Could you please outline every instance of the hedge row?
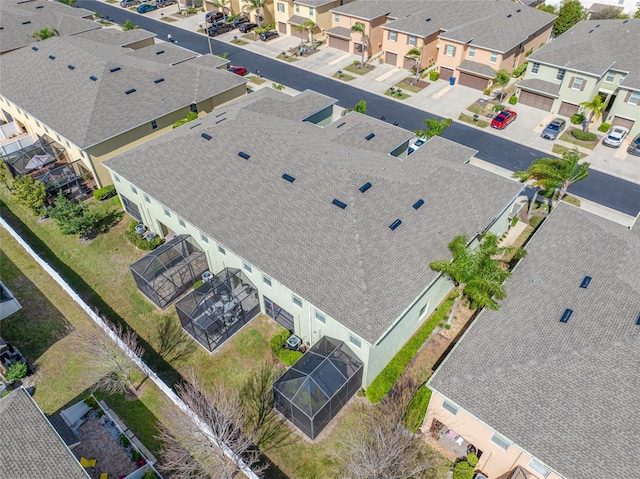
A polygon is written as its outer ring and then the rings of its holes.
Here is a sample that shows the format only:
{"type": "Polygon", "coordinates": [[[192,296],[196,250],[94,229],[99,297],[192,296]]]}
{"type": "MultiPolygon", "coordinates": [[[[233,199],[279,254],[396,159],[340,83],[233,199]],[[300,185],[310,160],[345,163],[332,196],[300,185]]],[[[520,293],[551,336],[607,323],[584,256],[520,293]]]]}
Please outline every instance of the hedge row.
{"type": "Polygon", "coordinates": [[[112,185],[108,185],[108,186],[94,190],[93,195],[95,199],[101,201],[112,197],[116,195],[116,188],[112,185]]]}
{"type": "Polygon", "coordinates": [[[452,293],[434,312],[425,322],[424,324],[395,356],[373,381],[366,390],[366,394],[369,400],[373,403],[379,402],[388,393],[404,371],[406,367],[416,354],[422,345],[441,322],[445,320],[453,304],[456,294],[452,293]]]}
{"type": "Polygon", "coordinates": [[[575,138],[579,140],[586,141],[593,141],[597,140],[597,135],[594,133],[589,132],[585,132],[579,129],[574,129],[571,131],[571,135],[575,138]]]}
{"type": "Polygon", "coordinates": [[[288,330],[284,330],[270,339],[270,346],[273,353],[277,357],[287,365],[290,366],[294,364],[303,354],[302,352],[290,350],[286,346],[287,339],[292,335],[288,330]]]}
{"type": "Polygon", "coordinates": [[[131,223],[125,234],[128,240],[135,245],[138,249],[145,250],[152,250],[156,248],[163,243],[163,239],[157,235],[152,241],[147,241],[144,237],[137,234],[135,228],[138,222],[134,220],[131,223]]]}
{"type": "Polygon", "coordinates": [[[417,433],[425,417],[426,413],[432,393],[432,391],[426,386],[422,385],[418,390],[410,402],[407,409],[404,419],[404,424],[407,429],[413,433],[417,433]]]}

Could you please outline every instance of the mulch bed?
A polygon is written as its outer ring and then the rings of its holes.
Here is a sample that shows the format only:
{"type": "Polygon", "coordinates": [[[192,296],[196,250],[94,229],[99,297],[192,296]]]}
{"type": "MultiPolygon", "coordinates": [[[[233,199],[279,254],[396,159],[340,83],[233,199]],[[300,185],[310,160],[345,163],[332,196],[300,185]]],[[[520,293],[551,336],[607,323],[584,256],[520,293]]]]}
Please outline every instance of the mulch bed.
{"type": "Polygon", "coordinates": [[[403,80],[400,82],[408,87],[416,88],[420,90],[422,90],[431,84],[421,79],[417,81],[415,81],[415,77],[408,77],[403,80]]]}

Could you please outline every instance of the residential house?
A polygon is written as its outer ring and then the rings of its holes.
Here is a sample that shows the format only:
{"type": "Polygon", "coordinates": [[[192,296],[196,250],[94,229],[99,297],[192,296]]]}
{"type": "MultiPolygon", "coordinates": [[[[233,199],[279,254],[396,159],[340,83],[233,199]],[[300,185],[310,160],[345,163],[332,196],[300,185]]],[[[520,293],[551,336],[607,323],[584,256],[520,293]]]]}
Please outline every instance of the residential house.
{"type": "Polygon", "coordinates": [[[266,1],[261,14],[255,9],[249,10],[251,3],[247,0],[226,0],[226,2],[210,0],[205,0],[203,5],[206,12],[219,11],[229,15],[234,15],[244,13],[246,13],[252,22],[259,24],[260,22],[268,24],[274,23],[274,0],[268,0],[266,1]],[[224,3],[226,7],[221,7],[214,4],[224,3]]]}
{"type": "Polygon", "coordinates": [[[640,222],[631,229],[562,202],[550,215],[526,246],[527,256],[515,269],[506,284],[506,296],[499,311],[484,310],[475,320],[429,381],[428,387],[433,390],[423,430],[440,438],[440,442],[457,440],[470,445],[481,452],[477,469],[490,478],[507,478],[517,468],[523,478],[548,479],[594,477],[637,477],[636,449],[640,441],[640,419],[636,401],[640,378],[640,222]]]}
{"type": "MultiPolygon", "coordinates": [[[[371,382],[451,290],[451,283],[429,268],[430,261],[449,256],[447,245],[459,233],[474,238],[488,230],[502,235],[514,214],[512,205],[524,186],[467,164],[476,151],[437,136],[411,155],[406,155],[413,133],[353,111],[332,123],[333,99],[308,90],[294,97],[266,88],[228,105],[217,115],[204,116],[193,128],[181,127],[105,162],[126,210],[159,236],[188,236],[206,255],[210,271],[240,270],[252,293],[257,290],[259,309],[312,346],[325,335],[347,344],[364,364],[363,384],[371,382]]],[[[209,351],[216,347],[201,342],[209,351]]]]}
{"type": "Polygon", "coordinates": [[[0,281],[0,320],[4,319],[9,316],[22,309],[22,307],[18,301],[14,296],[10,290],[0,281]]]}
{"type": "MultiPolygon", "coordinates": [[[[589,13],[598,12],[605,8],[614,8],[627,15],[633,15],[638,8],[640,8],[640,3],[636,0],[599,0],[595,2],[592,0],[580,0],[580,2],[589,13]]],[[[562,4],[562,0],[547,0],[543,3],[559,8],[562,4]]]]}
{"type": "Polygon", "coordinates": [[[19,146],[27,149],[40,138],[47,138],[46,144],[57,143],[56,150],[63,151],[67,160],[81,167],[81,173],[93,176],[98,186],[109,184],[112,179],[100,164],[108,158],[170,130],[175,122],[186,117],[189,112],[208,113],[223,104],[246,93],[245,79],[219,68],[229,61],[210,55],[201,56],[172,44],[153,44],[153,34],[139,29],[123,32],[111,28],[69,36],[51,38],[35,45],[0,56],[0,115],[4,121],[16,123],[19,134],[27,133],[31,141],[19,146]]]}
{"type": "Polygon", "coordinates": [[[3,0],[0,4],[0,16],[2,20],[2,27],[0,31],[0,55],[35,43],[39,40],[32,35],[46,28],[55,31],[57,35],[64,36],[102,28],[101,25],[93,20],[93,12],[80,8],[71,8],[61,3],[45,0],[3,0]]]}
{"type": "Polygon", "coordinates": [[[636,49],[630,46],[640,44],[640,19],[622,20],[590,20],[580,22],[553,41],[530,56],[524,79],[518,83],[519,102],[567,117],[585,110],[580,104],[591,101],[597,95],[601,95],[607,106],[600,121],[629,128],[632,134],[640,132],[640,61],[636,49]]]}
{"type": "Polygon", "coordinates": [[[310,41],[310,32],[313,33],[316,39],[325,31],[332,27],[332,14],[329,10],[351,1],[337,0],[275,0],[274,12],[277,31],[281,34],[285,34],[298,37],[310,41]],[[295,28],[301,26],[310,21],[314,22],[315,26],[312,30],[299,30],[295,28]]]}
{"type": "Polygon", "coordinates": [[[542,11],[505,0],[460,0],[453,2],[446,0],[432,0],[416,2],[412,0],[390,1],[362,0],[334,9],[334,28],[328,31],[329,45],[349,51],[362,51],[355,45],[361,41],[359,34],[345,32],[357,21],[363,21],[367,30],[369,56],[381,54],[384,62],[402,68],[410,69],[416,67],[420,70],[435,64],[438,68],[441,78],[448,80],[453,76],[457,83],[481,90],[487,88],[499,69],[504,69],[510,72],[526,61],[526,54],[548,42],[555,16],[542,11]],[[422,53],[417,59],[407,55],[411,49],[419,49],[422,53]]]}

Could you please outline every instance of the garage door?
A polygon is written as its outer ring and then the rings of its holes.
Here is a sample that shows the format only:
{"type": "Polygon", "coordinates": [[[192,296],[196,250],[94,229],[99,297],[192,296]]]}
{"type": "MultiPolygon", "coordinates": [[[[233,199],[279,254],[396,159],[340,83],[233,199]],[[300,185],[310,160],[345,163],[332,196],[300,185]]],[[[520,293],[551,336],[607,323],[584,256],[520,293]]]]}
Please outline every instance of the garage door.
{"type": "Polygon", "coordinates": [[[579,107],[576,105],[569,103],[563,101],[560,108],[559,113],[559,115],[570,117],[578,112],[579,107]]]}
{"type": "Polygon", "coordinates": [[[444,80],[449,81],[450,77],[453,76],[453,70],[445,67],[440,67],[440,74],[439,78],[444,80]]]}
{"type": "Polygon", "coordinates": [[[636,121],[617,116],[616,115],[611,123],[611,126],[620,126],[628,128],[631,131],[635,122],[636,121]]]}
{"type": "Polygon", "coordinates": [[[489,80],[485,78],[480,77],[464,72],[460,72],[459,80],[459,84],[479,90],[483,90],[487,88],[489,80]]]}
{"type": "Polygon", "coordinates": [[[329,47],[336,48],[336,49],[344,51],[349,52],[349,40],[336,37],[328,36],[329,42],[329,47]]]}
{"type": "Polygon", "coordinates": [[[388,52],[389,51],[385,52],[385,62],[386,64],[390,64],[396,66],[397,64],[397,57],[398,55],[396,53],[388,52]]]}
{"type": "Polygon", "coordinates": [[[519,97],[519,103],[537,108],[546,111],[550,111],[552,107],[554,100],[553,98],[530,92],[521,90],[519,97]]]}
{"type": "Polygon", "coordinates": [[[278,22],[278,32],[281,34],[286,34],[287,32],[287,24],[284,22],[278,22]]]}

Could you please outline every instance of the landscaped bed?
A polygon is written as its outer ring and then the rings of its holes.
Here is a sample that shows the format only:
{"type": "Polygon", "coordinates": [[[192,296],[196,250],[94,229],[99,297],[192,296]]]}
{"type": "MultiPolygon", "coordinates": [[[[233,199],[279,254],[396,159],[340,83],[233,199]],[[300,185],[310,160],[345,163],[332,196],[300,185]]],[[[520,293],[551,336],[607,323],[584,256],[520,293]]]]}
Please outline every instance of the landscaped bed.
{"type": "Polygon", "coordinates": [[[406,78],[395,84],[395,87],[398,88],[409,91],[413,93],[417,93],[429,86],[428,82],[421,80],[416,81],[415,76],[411,76],[406,78]]]}
{"type": "Polygon", "coordinates": [[[362,65],[358,62],[359,63],[350,64],[343,68],[343,70],[359,75],[364,75],[376,69],[375,67],[369,64],[362,65]]]}
{"type": "Polygon", "coordinates": [[[583,148],[594,149],[600,140],[602,138],[595,134],[590,134],[589,137],[595,139],[587,140],[582,140],[573,135],[586,136],[582,129],[578,128],[570,128],[561,135],[559,139],[562,141],[570,143],[583,148]]]}

